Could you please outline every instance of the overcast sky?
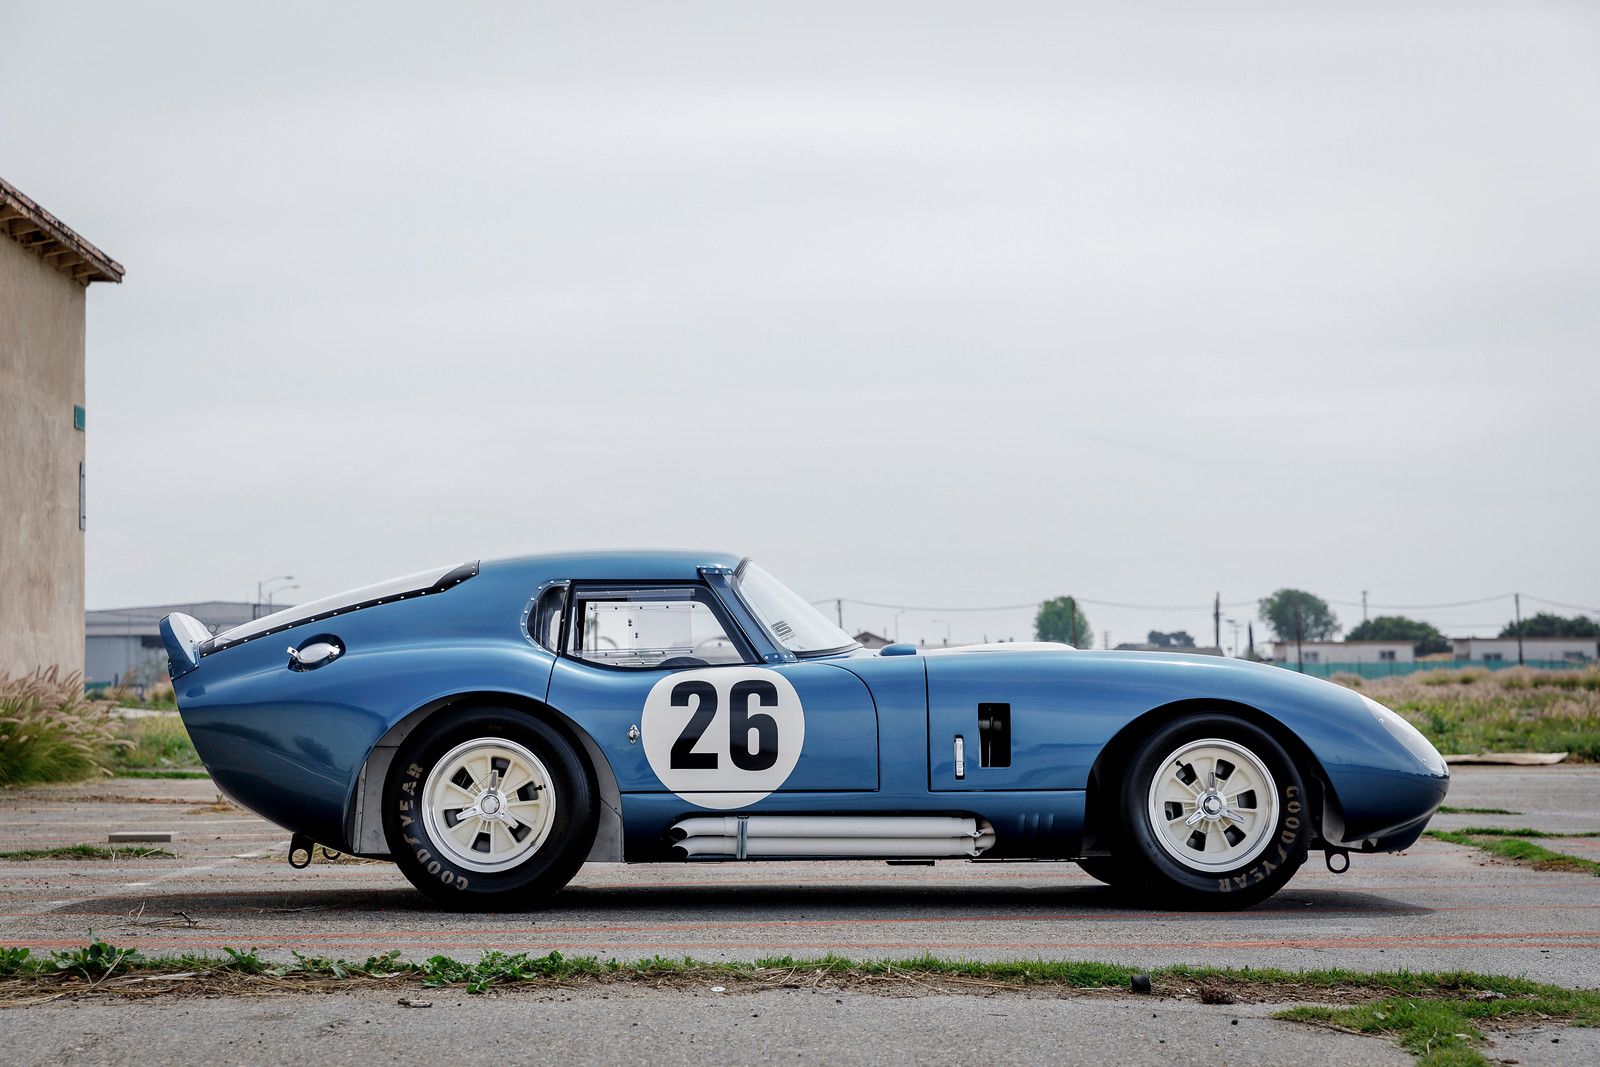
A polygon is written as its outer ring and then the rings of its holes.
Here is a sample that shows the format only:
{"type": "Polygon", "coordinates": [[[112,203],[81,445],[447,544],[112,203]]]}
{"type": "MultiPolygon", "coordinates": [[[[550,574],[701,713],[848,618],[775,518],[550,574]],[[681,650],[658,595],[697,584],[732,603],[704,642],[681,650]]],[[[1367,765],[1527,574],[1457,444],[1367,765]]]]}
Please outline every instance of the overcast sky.
{"type": "MultiPolygon", "coordinates": [[[[0,173],[127,266],[126,283],[89,291],[89,606],[253,597],[258,578],[295,574],[300,600],[439,563],[559,548],[641,546],[724,548],[753,554],[805,595],[952,607],[1024,603],[1063,593],[1174,610],[1088,608],[1115,643],[1182,626],[1209,639],[1212,594],[1233,605],[1291,584],[1339,601],[1422,605],[1521,591],[1600,609],[1596,432],[1600,382],[1600,9],[1593,4],[1145,5],[1070,13],[1060,5],[404,5],[23,5],[11,11],[0,77],[0,173]]],[[[905,613],[905,638],[1027,637],[1031,611],[905,613]]],[[[1419,613],[1451,632],[1493,632],[1510,602],[1419,613]]],[[[846,604],[847,626],[893,629],[893,611],[846,604]]]]}

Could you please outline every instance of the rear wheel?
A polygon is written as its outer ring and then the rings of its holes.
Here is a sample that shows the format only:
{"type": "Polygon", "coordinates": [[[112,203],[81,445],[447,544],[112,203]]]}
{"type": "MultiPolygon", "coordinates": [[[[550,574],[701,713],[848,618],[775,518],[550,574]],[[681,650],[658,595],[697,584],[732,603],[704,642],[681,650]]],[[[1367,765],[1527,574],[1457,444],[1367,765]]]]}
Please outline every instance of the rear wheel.
{"type": "Polygon", "coordinates": [[[385,792],[384,822],[391,853],[409,880],[430,897],[457,908],[505,909],[535,906],[566,884],[581,865],[593,841],[596,824],[596,793],[588,766],[570,740],[549,724],[510,709],[481,708],[430,720],[412,734],[396,757],[385,792]]]}
{"type": "Polygon", "coordinates": [[[1300,770],[1278,742],[1256,725],[1228,714],[1207,714],[1178,719],[1152,734],[1135,754],[1122,783],[1119,843],[1129,869],[1153,903],[1196,908],[1238,908],[1257,903],[1281,889],[1305,860],[1311,833],[1310,814],[1300,770]]]}

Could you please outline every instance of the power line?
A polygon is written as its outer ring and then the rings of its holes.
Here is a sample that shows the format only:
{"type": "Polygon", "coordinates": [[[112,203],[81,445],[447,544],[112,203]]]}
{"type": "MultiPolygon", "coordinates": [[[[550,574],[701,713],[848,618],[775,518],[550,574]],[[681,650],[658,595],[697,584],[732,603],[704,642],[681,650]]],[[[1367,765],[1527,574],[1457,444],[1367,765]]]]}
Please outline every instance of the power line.
{"type": "MultiPolygon", "coordinates": [[[[993,612],[1012,611],[1038,608],[1045,601],[1039,600],[1020,604],[964,607],[908,605],[867,601],[854,598],[831,597],[811,602],[814,606],[833,604],[840,601],[863,607],[916,612],[993,612]]],[[[1174,604],[1138,604],[1078,597],[1072,597],[1078,604],[1134,610],[1169,611],[1211,610],[1215,606],[1211,603],[1172,605],[1174,604]]],[[[1257,600],[1223,602],[1220,607],[1231,608],[1257,605],[1257,600]]]]}
{"type": "Polygon", "coordinates": [[[1586,606],[1558,601],[1529,594],[1522,594],[1525,598],[1542,604],[1590,613],[1600,613],[1600,607],[1586,606]]]}
{"type": "MultiPolygon", "coordinates": [[[[1038,600],[1024,603],[984,606],[928,606],[869,601],[846,597],[830,597],[810,602],[815,606],[849,603],[861,607],[912,612],[966,612],[973,613],[1029,610],[1038,608],[1044,601],[1038,600]]],[[[1509,592],[1461,601],[1423,604],[1364,604],[1360,601],[1333,599],[1325,600],[1330,605],[1355,608],[1367,607],[1374,610],[1415,611],[1451,609],[1512,600],[1516,594],[1509,592]]],[[[1073,597],[1078,604],[1129,610],[1156,611],[1211,611],[1216,609],[1216,603],[1164,604],[1131,603],[1080,597],[1073,597]]],[[[1600,608],[1550,599],[1523,593],[1524,597],[1542,604],[1590,613],[1600,613],[1600,608]]],[[[1219,607],[1226,609],[1257,606],[1259,599],[1222,602],[1219,607]]]]}

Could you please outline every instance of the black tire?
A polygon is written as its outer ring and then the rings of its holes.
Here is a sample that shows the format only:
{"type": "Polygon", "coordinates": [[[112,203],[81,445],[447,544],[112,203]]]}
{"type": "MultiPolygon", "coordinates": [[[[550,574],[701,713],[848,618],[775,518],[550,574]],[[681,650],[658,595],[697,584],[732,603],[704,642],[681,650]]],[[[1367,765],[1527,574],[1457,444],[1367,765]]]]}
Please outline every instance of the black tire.
{"type": "MultiPolygon", "coordinates": [[[[596,833],[598,806],[592,771],[576,745],[559,729],[526,713],[503,708],[484,707],[435,715],[412,733],[396,754],[384,792],[384,826],[393,859],[413,885],[438,902],[461,910],[515,910],[539,906],[571,880],[590,851],[596,833]],[[425,798],[436,767],[447,755],[475,742],[515,744],[537,759],[554,802],[553,813],[541,820],[542,838],[533,844],[529,853],[501,870],[475,870],[452,858],[452,852],[473,855],[457,846],[439,844],[441,816],[424,817],[425,798]]],[[[546,796],[543,785],[529,795],[546,796]]]]}
{"type": "MultiPolygon", "coordinates": [[[[1301,771],[1286,751],[1270,734],[1248,721],[1229,714],[1197,714],[1172,721],[1156,731],[1134,753],[1120,787],[1117,839],[1130,880],[1125,886],[1155,906],[1208,910],[1244,908],[1264,900],[1285,885],[1305,860],[1312,834],[1311,811],[1301,771]],[[1204,823],[1191,832],[1200,834],[1189,847],[1170,838],[1165,846],[1153,821],[1151,787],[1158,774],[1182,778],[1186,765],[1176,761],[1169,767],[1167,761],[1189,746],[1214,740],[1237,748],[1260,763],[1271,777],[1277,810],[1260,809],[1268,830],[1243,835],[1244,846],[1228,845],[1219,821],[1216,838],[1207,839],[1204,823]],[[1215,862],[1230,865],[1201,868],[1206,852],[1213,844],[1224,849],[1215,862]],[[1230,847],[1246,849],[1235,866],[1226,854],[1230,847]]],[[[1252,789],[1248,795],[1252,805],[1264,802],[1252,789]]],[[[1228,767],[1228,773],[1237,776],[1238,767],[1228,767]]],[[[1164,812],[1185,810],[1164,806],[1164,812]]]]}

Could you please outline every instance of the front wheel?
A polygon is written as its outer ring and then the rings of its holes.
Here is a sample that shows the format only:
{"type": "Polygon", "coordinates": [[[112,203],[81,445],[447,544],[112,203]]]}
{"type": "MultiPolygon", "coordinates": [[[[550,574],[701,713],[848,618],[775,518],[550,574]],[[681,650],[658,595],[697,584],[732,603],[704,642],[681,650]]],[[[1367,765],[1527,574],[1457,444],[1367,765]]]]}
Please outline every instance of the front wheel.
{"type": "Polygon", "coordinates": [[[385,792],[384,823],[392,857],[410,881],[429,896],[452,907],[494,910],[534,906],[561,888],[578,871],[592,844],[596,827],[596,793],[587,765],[570,740],[548,723],[509,709],[480,708],[454,714],[440,713],[413,732],[395,758],[385,792]]]}
{"type": "Polygon", "coordinates": [[[1270,896],[1285,884],[1305,860],[1311,835],[1310,811],[1301,774],[1291,758],[1272,736],[1253,724],[1230,715],[1208,714],[1177,719],[1154,733],[1137,751],[1124,778],[1120,800],[1121,844],[1153,902],[1185,907],[1222,909],[1246,907],[1270,896]]]}

